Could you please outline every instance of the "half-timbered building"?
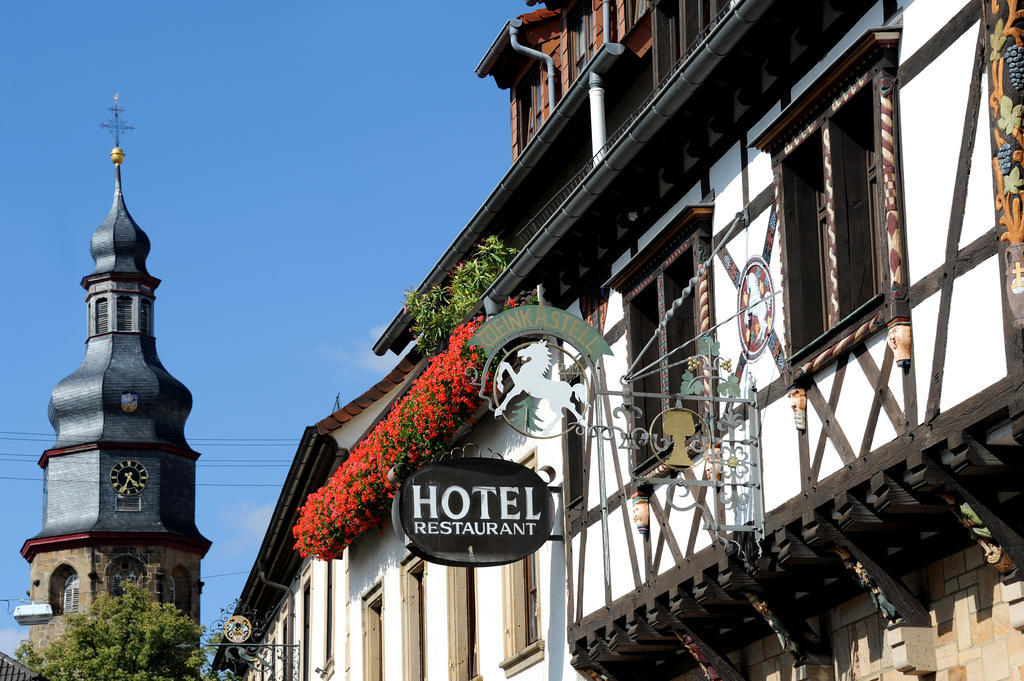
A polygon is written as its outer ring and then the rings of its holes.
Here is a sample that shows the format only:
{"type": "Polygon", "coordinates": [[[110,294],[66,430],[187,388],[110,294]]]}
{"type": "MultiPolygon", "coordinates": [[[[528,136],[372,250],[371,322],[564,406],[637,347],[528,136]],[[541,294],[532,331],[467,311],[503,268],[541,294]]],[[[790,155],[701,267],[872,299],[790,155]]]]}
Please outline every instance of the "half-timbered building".
{"type": "MultiPolygon", "coordinates": [[[[422,283],[422,291],[441,283],[484,235],[499,234],[520,252],[482,297],[477,311],[496,316],[507,299],[533,291],[543,307],[564,309],[600,332],[611,351],[584,367],[592,386],[586,414],[551,410],[564,433],[542,439],[487,411],[451,445],[554,469],[562,531],[527,569],[422,567],[390,534],[367,533],[344,552],[349,616],[335,634],[344,645],[346,679],[557,677],[576,672],[597,679],[874,679],[935,674],[938,681],[1009,679],[1024,672],[1020,463],[1024,410],[1019,391],[1024,375],[1024,177],[1024,11],[1015,0],[834,0],[802,4],[777,0],[551,0],[502,26],[476,71],[510,93],[512,165],[422,283]]],[[[413,335],[403,309],[373,349],[400,352],[413,335]]]]}

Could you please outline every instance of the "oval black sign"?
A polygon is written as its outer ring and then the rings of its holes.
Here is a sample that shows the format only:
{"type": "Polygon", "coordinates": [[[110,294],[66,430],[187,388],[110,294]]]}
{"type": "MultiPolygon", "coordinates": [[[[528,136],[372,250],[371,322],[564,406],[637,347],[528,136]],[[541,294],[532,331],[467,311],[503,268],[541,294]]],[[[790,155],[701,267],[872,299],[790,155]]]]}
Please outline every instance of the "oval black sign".
{"type": "Polygon", "coordinates": [[[425,465],[406,478],[394,498],[392,512],[396,531],[410,551],[428,561],[447,565],[473,567],[506,564],[520,559],[538,550],[550,536],[554,514],[551,494],[547,486],[535,472],[519,464],[499,459],[466,458],[425,465]]]}

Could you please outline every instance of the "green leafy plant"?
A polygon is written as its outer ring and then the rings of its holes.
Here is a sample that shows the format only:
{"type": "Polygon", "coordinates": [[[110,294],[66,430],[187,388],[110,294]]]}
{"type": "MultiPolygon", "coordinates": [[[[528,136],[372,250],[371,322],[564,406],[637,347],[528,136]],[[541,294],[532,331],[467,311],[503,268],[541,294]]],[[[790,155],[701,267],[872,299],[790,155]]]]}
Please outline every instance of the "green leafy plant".
{"type": "Polygon", "coordinates": [[[417,336],[417,347],[426,354],[433,354],[446,345],[453,330],[470,313],[482,294],[515,257],[517,250],[505,245],[497,236],[489,236],[478,244],[472,257],[461,263],[454,269],[446,287],[434,286],[424,292],[413,290],[406,292],[405,310],[414,320],[412,330],[417,336]]]}
{"type": "Polygon", "coordinates": [[[65,615],[65,631],[48,645],[38,647],[26,642],[17,650],[18,660],[51,681],[193,681],[199,678],[203,667],[204,652],[200,646],[201,627],[172,604],[160,604],[153,601],[148,593],[132,584],[125,584],[123,596],[99,596],[88,612],[65,615]]]}

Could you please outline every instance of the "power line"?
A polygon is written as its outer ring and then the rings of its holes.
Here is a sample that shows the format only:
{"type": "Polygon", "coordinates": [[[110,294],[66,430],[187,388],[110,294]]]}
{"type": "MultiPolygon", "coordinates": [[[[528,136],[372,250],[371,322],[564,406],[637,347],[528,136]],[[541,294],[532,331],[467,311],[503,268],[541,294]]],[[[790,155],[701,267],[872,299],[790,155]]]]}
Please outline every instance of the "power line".
{"type": "MultiPolygon", "coordinates": [[[[279,488],[282,484],[264,483],[194,483],[198,486],[221,487],[272,487],[279,488]]],[[[83,483],[94,484],[100,481],[97,479],[80,479],[52,478],[47,481],[48,484],[59,483],[83,483]]],[[[41,478],[10,476],[0,476],[0,480],[28,481],[41,483],[45,481],[41,478]]]]}
{"type": "MultiPolygon", "coordinates": [[[[213,468],[234,467],[241,465],[248,467],[264,468],[269,467],[290,467],[291,461],[279,461],[281,462],[259,460],[243,459],[231,459],[225,460],[221,460],[198,461],[197,465],[203,468],[213,468]]],[[[27,456],[23,458],[10,458],[0,455],[0,463],[15,463],[36,465],[38,457],[32,456],[27,456]]]]}
{"type": "MultiPolygon", "coordinates": [[[[230,436],[226,437],[218,436],[195,436],[191,439],[198,441],[203,440],[254,441],[271,441],[294,442],[299,438],[291,437],[267,436],[265,437],[238,437],[230,436]]],[[[54,433],[48,432],[20,431],[10,431],[0,430],[0,435],[25,435],[47,437],[52,437],[54,433]]]]}
{"type": "Polygon", "coordinates": [[[245,574],[249,574],[251,572],[248,570],[242,571],[215,574],[211,575],[202,575],[203,580],[208,579],[220,577],[233,576],[245,574]]]}

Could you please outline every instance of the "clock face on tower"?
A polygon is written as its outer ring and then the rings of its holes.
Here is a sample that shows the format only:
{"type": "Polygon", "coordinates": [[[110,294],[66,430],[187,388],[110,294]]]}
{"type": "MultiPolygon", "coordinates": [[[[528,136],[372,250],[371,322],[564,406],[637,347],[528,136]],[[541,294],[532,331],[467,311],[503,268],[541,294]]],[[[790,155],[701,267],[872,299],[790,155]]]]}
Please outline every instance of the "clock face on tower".
{"type": "Polygon", "coordinates": [[[129,496],[139,495],[145,488],[148,480],[148,474],[145,468],[140,462],[132,460],[121,460],[111,469],[110,478],[111,485],[118,494],[129,496]]]}

